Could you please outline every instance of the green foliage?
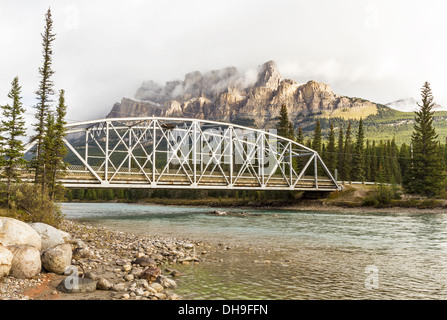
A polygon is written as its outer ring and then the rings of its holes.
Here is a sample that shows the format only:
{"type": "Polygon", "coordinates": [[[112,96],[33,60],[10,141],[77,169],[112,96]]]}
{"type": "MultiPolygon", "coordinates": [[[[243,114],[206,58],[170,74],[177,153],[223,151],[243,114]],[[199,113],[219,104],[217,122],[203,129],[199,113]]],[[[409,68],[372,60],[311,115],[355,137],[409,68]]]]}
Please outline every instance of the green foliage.
{"type": "Polygon", "coordinates": [[[23,117],[25,110],[23,107],[21,100],[21,87],[19,83],[18,77],[15,77],[11,83],[12,87],[8,95],[9,98],[12,99],[12,104],[1,106],[2,112],[2,119],[0,123],[1,140],[0,151],[0,164],[3,170],[2,169],[1,177],[6,179],[6,190],[7,206],[10,207],[10,203],[11,183],[20,182],[18,168],[26,162],[23,158],[24,152],[24,145],[20,138],[25,136],[25,121],[23,117]]]}
{"type": "Polygon", "coordinates": [[[22,183],[13,186],[11,200],[12,198],[11,210],[17,212],[21,216],[23,220],[33,222],[40,222],[57,227],[62,221],[64,216],[60,207],[59,204],[55,203],[49,196],[47,191],[42,192],[42,191],[39,185],[22,183]]]}
{"type": "Polygon", "coordinates": [[[433,113],[432,109],[434,105],[430,86],[428,82],[425,82],[422,88],[422,103],[419,110],[415,112],[415,120],[414,129],[412,137],[413,154],[404,179],[404,187],[407,192],[421,194],[428,196],[433,196],[439,194],[445,186],[445,164],[442,160],[440,154],[439,145],[437,140],[438,136],[433,125],[433,113]]]}
{"type": "Polygon", "coordinates": [[[55,39],[55,35],[52,30],[53,28],[53,23],[50,9],[49,8],[45,16],[45,31],[41,34],[43,48],[42,52],[43,56],[43,66],[39,68],[40,79],[41,78],[38,90],[35,92],[37,96],[36,112],[35,116],[37,120],[37,124],[34,124],[36,132],[31,140],[36,141],[35,156],[32,162],[32,166],[35,170],[35,180],[42,184],[42,189],[45,189],[45,175],[44,171],[43,147],[46,128],[45,124],[52,100],[52,95],[54,94],[52,77],[54,73],[52,69],[52,44],[55,39]]]}

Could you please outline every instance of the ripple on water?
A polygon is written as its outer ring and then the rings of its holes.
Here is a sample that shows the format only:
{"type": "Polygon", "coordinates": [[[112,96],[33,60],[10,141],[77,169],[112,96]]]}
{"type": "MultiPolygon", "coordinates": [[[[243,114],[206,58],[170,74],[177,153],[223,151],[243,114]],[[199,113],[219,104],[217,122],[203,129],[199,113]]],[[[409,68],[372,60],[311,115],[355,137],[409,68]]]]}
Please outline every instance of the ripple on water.
{"type": "Polygon", "coordinates": [[[204,262],[197,266],[178,266],[186,275],[177,279],[179,286],[176,292],[188,299],[445,299],[447,295],[447,214],[347,214],[341,213],[250,210],[261,215],[247,217],[225,216],[219,217],[208,215],[210,208],[200,208],[115,204],[64,204],[63,209],[68,218],[86,219],[91,223],[137,233],[203,240],[208,242],[229,244],[233,249],[221,251],[208,255],[204,262]],[[373,266],[377,272],[377,287],[367,286],[372,275],[368,266],[373,266]]]}

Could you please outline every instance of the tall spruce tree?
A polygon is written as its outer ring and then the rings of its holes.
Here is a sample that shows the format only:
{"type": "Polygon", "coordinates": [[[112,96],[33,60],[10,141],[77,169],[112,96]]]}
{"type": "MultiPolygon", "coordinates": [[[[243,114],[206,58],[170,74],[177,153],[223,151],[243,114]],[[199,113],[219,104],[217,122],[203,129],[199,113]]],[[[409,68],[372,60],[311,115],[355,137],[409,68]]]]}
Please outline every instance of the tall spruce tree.
{"type": "Polygon", "coordinates": [[[52,69],[52,56],[53,52],[52,47],[55,36],[53,32],[53,24],[51,11],[49,8],[45,16],[45,27],[44,32],[41,34],[42,40],[43,67],[39,67],[40,81],[38,90],[35,92],[37,96],[36,112],[35,116],[37,120],[37,124],[34,124],[36,133],[31,139],[36,142],[35,156],[32,162],[35,172],[35,181],[42,184],[42,189],[45,185],[45,178],[43,157],[42,154],[46,128],[45,124],[49,110],[53,101],[52,97],[54,94],[52,77],[54,73],[52,69]]]}
{"type": "Polygon", "coordinates": [[[345,139],[345,143],[343,148],[344,154],[343,160],[344,180],[351,181],[352,161],[352,147],[351,128],[351,124],[349,121],[348,126],[346,132],[345,139]]]}
{"type": "Polygon", "coordinates": [[[1,155],[2,161],[1,165],[3,169],[2,177],[6,179],[6,201],[9,209],[11,202],[11,185],[15,182],[20,182],[20,178],[18,170],[20,165],[24,165],[25,161],[23,157],[25,148],[21,138],[25,136],[25,121],[23,115],[25,111],[21,101],[21,88],[18,77],[15,77],[11,83],[12,87],[7,97],[13,101],[11,105],[8,104],[1,107],[2,111],[2,119],[0,123],[0,130],[2,134],[1,155]]]}
{"type": "Polygon", "coordinates": [[[279,121],[276,127],[278,135],[284,137],[288,138],[290,134],[290,123],[288,115],[287,108],[285,104],[282,104],[279,116],[279,121]]]}
{"type": "Polygon", "coordinates": [[[317,118],[312,144],[312,148],[317,152],[320,154],[321,154],[322,150],[322,134],[320,122],[317,118]]]}
{"type": "Polygon", "coordinates": [[[333,176],[337,165],[337,155],[336,148],[335,135],[333,123],[331,122],[328,140],[327,151],[327,166],[331,173],[333,176]]]}
{"type": "Polygon", "coordinates": [[[353,180],[360,181],[365,181],[365,170],[364,137],[363,121],[361,117],[359,124],[355,145],[354,147],[353,162],[353,167],[352,176],[353,180]]]}
{"type": "Polygon", "coordinates": [[[337,162],[338,174],[338,179],[341,180],[345,180],[345,171],[343,166],[344,162],[344,139],[343,130],[341,126],[340,125],[339,131],[337,149],[337,154],[338,158],[337,162]]]}
{"type": "Polygon", "coordinates": [[[298,127],[297,140],[296,138],[297,143],[302,144],[304,144],[304,136],[303,131],[301,126],[298,127]]]}
{"type": "Polygon", "coordinates": [[[58,104],[56,108],[55,117],[50,111],[47,123],[47,135],[45,140],[51,139],[53,141],[45,143],[45,146],[48,146],[49,150],[45,150],[46,157],[45,158],[45,166],[47,173],[47,185],[49,194],[51,199],[62,196],[64,192],[62,186],[57,183],[57,178],[63,176],[66,169],[65,163],[63,161],[64,157],[66,156],[67,152],[63,139],[66,131],[65,126],[66,122],[65,120],[66,110],[64,90],[60,90],[58,104]]]}
{"type": "Polygon", "coordinates": [[[422,194],[428,196],[433,196],[439,194],[443,188],[445,176],[443,163],[438,151],[438,144],[437,140],[438,136],[433,125],[433,113],[432,109],[434,105],[432,92],[429,83],[425,82],[421,90],[422,103],[417,105],[421,108],[415,112],[415,123],[413,128],[412,141],[412,145],[413,149],[411,162],[403,182],[404,189],[409,193],[413,193],[422,194]]]}

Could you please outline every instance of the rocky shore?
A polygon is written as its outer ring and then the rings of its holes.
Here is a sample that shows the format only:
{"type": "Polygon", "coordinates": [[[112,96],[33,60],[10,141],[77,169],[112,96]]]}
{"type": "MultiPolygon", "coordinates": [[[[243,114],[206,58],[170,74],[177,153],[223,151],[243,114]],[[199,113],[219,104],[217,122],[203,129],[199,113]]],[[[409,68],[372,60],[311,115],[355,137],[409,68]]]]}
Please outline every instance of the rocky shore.
{"type": "MultiPolygon", "coordinates": [[[[206,253],[203,242],[138,235],[85,225],[74,221],[64,220],[59,229],[64,238],[64,243],[54,245],[46,244],[50,247],[45,249],[39,248],[42,267],[37,274],[20,275],[11,271],[8,276],[0,277],[0,300],[55,299],[69,300],[86,299],[129,300],[153,300],[182,299],[175,292],[177,284],[175,279],[183,274],[176,269],[177,264],[187,265],[200,263],[202,255],[206,253]],[[69,249],[69,258],[67,262],[67,245],[69,249]]],[[[7,246],[3,243],[0,248],[10,248],[15,246],[7,246]]],[[[42,244],[48,239],[48,237],[42,236],[42,244]]]]}

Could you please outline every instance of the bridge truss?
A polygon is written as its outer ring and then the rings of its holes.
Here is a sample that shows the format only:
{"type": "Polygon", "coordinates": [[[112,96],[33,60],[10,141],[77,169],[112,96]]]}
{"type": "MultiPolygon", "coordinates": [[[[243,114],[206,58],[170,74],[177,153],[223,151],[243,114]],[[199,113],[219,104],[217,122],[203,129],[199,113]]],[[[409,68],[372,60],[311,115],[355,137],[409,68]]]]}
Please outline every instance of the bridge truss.
{"type": "Polygon", "coordinates": [[[296,142],[279,136],[272,132],[250,128],[228,123],[195,119],[151,117],[135,117],[131,118],[111,118],[67,124],[65,141],[69,154],[66,160],[69,164],[67,173],[61,181],[65,187],[76,188],[178,188],[220,189],[283,190],[297,190],[330,191],[338,190],[339,186],[317,152],[296,142]]]}

